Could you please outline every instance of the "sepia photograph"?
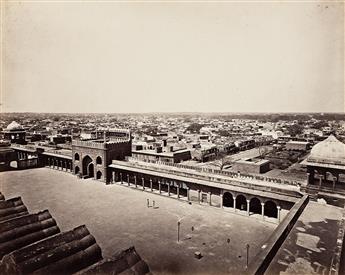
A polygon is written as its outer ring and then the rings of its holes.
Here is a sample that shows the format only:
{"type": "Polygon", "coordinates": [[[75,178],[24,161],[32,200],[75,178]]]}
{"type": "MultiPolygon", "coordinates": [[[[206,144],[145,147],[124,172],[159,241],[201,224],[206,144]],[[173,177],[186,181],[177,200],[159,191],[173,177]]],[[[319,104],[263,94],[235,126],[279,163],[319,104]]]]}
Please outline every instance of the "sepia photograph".
{"type": "Polygon", "coordinates": [[[56,275],[227,275],[345,275],[345,40],[344,1],[294,0],[99,0],[0,0],[0,275],[56,275]]]}

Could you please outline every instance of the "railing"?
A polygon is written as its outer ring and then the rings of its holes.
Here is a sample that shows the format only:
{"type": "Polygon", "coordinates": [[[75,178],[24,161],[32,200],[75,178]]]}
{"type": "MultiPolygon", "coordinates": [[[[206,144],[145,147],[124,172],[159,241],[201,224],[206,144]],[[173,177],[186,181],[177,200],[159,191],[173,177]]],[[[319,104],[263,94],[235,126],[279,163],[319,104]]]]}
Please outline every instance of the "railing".
{"type": "Polygon", "coordinates": [[[114,160],[112,164],[118,164],[123,166],[132,167],[159,172],[196,179],[205,181],[212,182],[234,186],[242,187],[248,189],[266,191],[273,193],[280,194],[285,194],[289,196],[299,196],[299,189],[295,186],[290,186],[293,188],[286,189],[283,184],[281,187],[264,184],[247,177],[240,176],[228,177],[219,177],[222,176],[217,174],[211,175],[208,173],[204,173],[200,171],[186,170],[188,169],[183,170],[175,164],[176,165],[158,165],[158,163],[152,163],[137,161],[118,161],[114,160]]]}
{"type": "Polygon", "coordinates": [[[72,151],[70,154],[66,152],[62,152],[58,150],[48,150],[50,151],[46,151],[42,154],[50,154],[48,153],[55,154],[69,157],[72,157],[72,151]]]}
{"type": "Polygon", "coordinates": [[[36,151],[36,147],[34,146],[25,145],[17,144],[13,145],[12,143],[11,148],[15,149],[17,148],[19,149],[32,150],[36,151]]]}
{"type": "Polygon", "coordinates": [[[117,138],[115,139],[111,139],[104,142],[100,140],[102,142],[97,142],[93,140],[72,140],[72,146],[78,146],[95,148],[100,149],[105,149],[114,144],[125,143],[129,142],[131,140],[127,138],[117,138]]]}
{"type": "Polygon", "coordinates": [[[160,161],[146,160],[139,160],[135,158],[130,157],[126,157],[126,160],[131,162],[134,161],[140,161],[144,162],[172,167],[194,170],[195,171],[224,176],[235,178],[244,179],[248,179],[268,182],[287,185],[297,186],[301,186],[302,184],[303,183],[297,181],[289,180],[282,179],[256,175],[252,175],[241,173],[232,172],[228,171],[224,171],[216,169],[195,166],[182,164],[164,162],[160,161]]]}

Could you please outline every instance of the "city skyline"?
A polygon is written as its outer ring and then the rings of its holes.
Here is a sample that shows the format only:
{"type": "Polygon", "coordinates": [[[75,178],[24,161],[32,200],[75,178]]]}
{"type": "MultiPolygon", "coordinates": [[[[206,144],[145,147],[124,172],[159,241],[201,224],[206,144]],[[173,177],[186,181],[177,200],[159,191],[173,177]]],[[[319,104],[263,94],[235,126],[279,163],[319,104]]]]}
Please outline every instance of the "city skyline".
{"type": "Polygon", "coordinates": [[[249,3],[100,3],[35,3],[6,3],[3,15],[2,89],[1,112],[101,113],[168,113],[172,112],[233,113],[275,113],[344,112],[344,26],[343,3],[249,3]]]}

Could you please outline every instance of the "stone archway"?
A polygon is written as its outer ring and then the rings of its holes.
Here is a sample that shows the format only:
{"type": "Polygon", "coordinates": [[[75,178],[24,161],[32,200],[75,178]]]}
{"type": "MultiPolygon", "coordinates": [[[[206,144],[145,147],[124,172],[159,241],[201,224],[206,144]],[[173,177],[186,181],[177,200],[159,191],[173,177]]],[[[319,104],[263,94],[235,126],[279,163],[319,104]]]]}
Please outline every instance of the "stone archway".
{"type": "Polygon", "coordinates": [[[250,207],[249,211],[254,214],[261,214],[262,211],[261,202],[258,198],[255,197],[250,200],[250,207]]]}
{"type": "Polygon", "coordinates": [[[234,205],[234,200],[232,194],[229,192],[225,192],[223,195],[223,207],[233,207],[234,205]]]}
{"type": "Polygon", "coordinates": [[[96,179],[101,179],[102,177],[102,172],[100,171],[99,170],[96,174],[96,179]]]}
{"type": "Polygon", "coordinates": [[[76,175],[79,174],[80,170],[79,166],[76,166],[75,169],[75,173],[76,175]]]}
{"type": "Polygon", "coordinates": [[[101,165],[102,165],[102,159],[99,155],[96,159],[96,164],[101,165]]]}
{"type": "Polygon", "coordinates": [[[272,201],[266,201],[264,207],[264,215],[268,217],[270,217],[277,218],[278,216],[278,211],[276,203],[275,203],[272,201]]]}
{"type": "Polygon", "coordinates": [[[87,170],[88,170],[88,177],[93,178],[94,176],[94,164],[93,163],[89,163],[87,170]]]}
{"type": "Polygon", "coordinates": [[[242,210],[245,211],[247,210],[247,201],[245,196],[243,195],[238,195],[236,198],[236,209],[242,210]]]}
{"type": "Polygon", "coordinates": [[[84,157],[82,163],[82,168],[83,176],[94,177],[94,165],[93,165],[91,157],[87,155],[87,156],[84,157]]]}
{"type": "Polygon", "coordinates": [[[78,153],[75,153],[74,157],[76,161],[79,161],[80,159],[80,157],[78,153]]]}

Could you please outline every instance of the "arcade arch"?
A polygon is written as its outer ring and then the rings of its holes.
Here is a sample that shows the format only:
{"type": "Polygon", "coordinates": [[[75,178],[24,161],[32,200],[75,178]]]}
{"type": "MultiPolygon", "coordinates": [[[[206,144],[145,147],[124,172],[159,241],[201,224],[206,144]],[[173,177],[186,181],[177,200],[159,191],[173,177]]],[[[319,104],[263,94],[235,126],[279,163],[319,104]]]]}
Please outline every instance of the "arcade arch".
{"type": "Polygon", "coordinates": [[[94,177],[94,163],[93,165],[91,157],[87,155],[83,158],[82,165],[83,174],[84,176],[87,175],[89,177],[94,177]]]}

